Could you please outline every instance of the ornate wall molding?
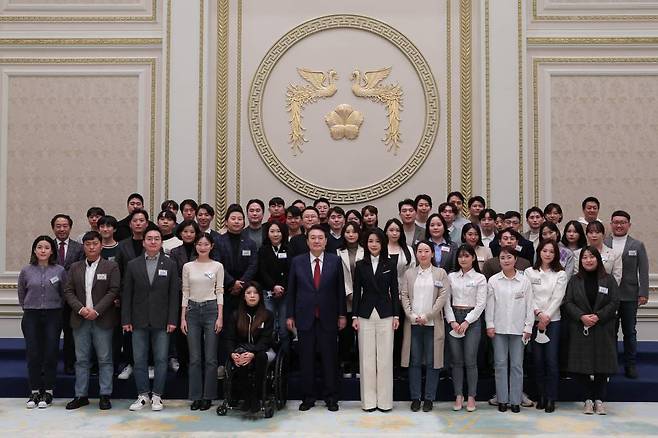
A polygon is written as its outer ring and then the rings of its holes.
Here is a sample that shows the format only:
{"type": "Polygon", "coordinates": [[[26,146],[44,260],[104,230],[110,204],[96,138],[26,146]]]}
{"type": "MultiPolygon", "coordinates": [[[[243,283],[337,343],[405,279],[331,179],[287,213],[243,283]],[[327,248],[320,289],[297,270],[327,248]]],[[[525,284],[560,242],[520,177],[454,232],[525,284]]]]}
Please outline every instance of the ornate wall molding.
{"type": "Polygon", "coordinates": [[[111,22],[121,23],[125,22],[146,23],[157,21],[157,12],[158,0],[151,0],[151,15],[91,15],[87,16],[83,15],[0,15],[0,22],[13,22],[28,23],[32,22],[47,23],[73,23],[82,22],[86,23],[93,22],[106,23],[111,22]]]}
{"type": "Polygon", "coordinates": [[[202,183],[203,169],[203,130],[204,108],[204,86],[205,78],[204,59],[205,19],[205,0],[199,0],[199,52],[198,61],[198,87],[197,124],[197,199],[202,200],[202,183]]]}
{"type": "Polygon", "coordinates": [[[386,23],[367,17],[356,15],[329,15],[310,20],[291,29],[272,46],[259,65],[253,79],[250,90],[248,111],[251,136],[261,158],[270,171],[283,183],[293,190],[312,199],[324,196],[339,204],[364,202],[380,197],[398,188],[414,174],[426,159],[433,145],[438,130],[439,120],[439,100],[437,87],[428,63],[415,45],[401,33],[386,23]],[[372,33],[385,39],[399,49],[408,59],[417,73],[423,88],[426,106],[425,125],[421,139],[412,156],[392,175],[379,182],[363,187],[345,190],[323,187],[304,180],[289,170],[276,155],[270,145],[263,128],[262,99],[270,74],[284,53],[298,42],[309,36],[325,30],[342,28],[361,30],[372,33]]]}
{"type": "Polygon", "coordinates": [[[465,198],[469,199],[472,194],[472,118],[472,4],[471,0],[461,0],[460,5],[460,104],[461,116],[460,120],[461,154],[461,191],[465,198]]]}
{"type": "Polygon", "coordinates": [[[452,50],[451,17],[451,0],[446,0],[446,155],[446,172],[447,192],[453,191],[452,186],[452,100],[451,96],[452,82],[452,50]]]}
{"type": "Polygon", "coordinates": [[[532,0],[532,17],[534,21],[562,21],[583,22],[592,21],[590,22],[603,21],[654,21],[658,20],[658,14],[630,14],[626,13],[614,14],[602,14],[598,15],[584,14],[545,15],[539,13],[538,0],[532,0]]]}
{"type": "Polygon", "coordinates": [[[165,92],[164,98],[165,104],[164,125],[164,195],[165,199],[169,199],[170,195],[169,190],[169,177],[170,155],[170,111],[171,97],[170,93],[171,65],[171,33],[172,21],[171,16],[172,0],[167,0],[165,48],[165,92]]]}
{"type": "Polygon", "coordinates": [[[215,179],[215,207],[216,211],[215,220],[217,229],[221,228],[222,217],[227,205],[227,185],[228,177],[227,173],[228,159],[227,153],[228,143],[228,70],[229,0],[217,0],[217,11],[216,15],[217,27],[216,72],[216,117],[215,122],[216,132],[215,144],[216,152],[215,179]]]}
{"type": "Polygon", "coordinates": [[[4,38],[0,40],[0,46],[90,46],[158,46],[162,44],[162,38],[4,38]]]}
{"type": "Polygon", "coordinates": [[[632,46],[658,45],[658,37],[528,37],[526,41],[528,46],[580,46],[609,45],[613,46],[618,45],[632,46]]]}
{"type": "Polygon", "coordinates": [[[523,37],[524,33],[523,16],[523,0],[517,0],[517,31],[518,35],[517,42],[517,55],[518,69],[517,73],[518,89],[518,151],[519,173],[519,211],[524,212],[524,201],[525,193],[524,188],[525,184],[524,157],[524,109],[523,102],[524,94],[523,89],[524,79],[523,62],[524,56],[523,37]]]}
{"type": "Polygon", "coordinates": [[[485,72],[484,84],[485,82],[485,170],[485,192],[487,200],[491,200],[491,127],[490,80],[490,0],[485,0],[484,9],[484,36],[485,72]]]}
{"type": "Polygon", "coordinates": [[[241,188],[241,155],[242,109],[242,37],[243,15],[243,0],[238,0],[237,3],[237,48],[236,71],[236,88],[237,92],[236,107],[236,180],[236,202],[240,204],[241,188]]]}

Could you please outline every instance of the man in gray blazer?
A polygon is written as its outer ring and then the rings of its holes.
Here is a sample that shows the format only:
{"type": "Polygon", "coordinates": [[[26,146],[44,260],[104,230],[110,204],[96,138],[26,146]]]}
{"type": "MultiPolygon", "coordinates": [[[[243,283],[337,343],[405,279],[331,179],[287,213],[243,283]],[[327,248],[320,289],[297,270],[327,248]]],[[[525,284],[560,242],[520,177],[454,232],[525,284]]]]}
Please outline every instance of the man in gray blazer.
{"type": "Polygon", "coordinates": [[[617,318],[617,333],[621,324],[623,335],[625,371],[626,377],[634,379],[638,377],[636,362],[637,341],[636,336],[636,320],[638,307],[648,303],[649,278],[648,258],[644,243],[629,236],[628,232],[631,226],[630,215],[625,211],[619,210],[612,213],[611,222],[612,236],[608,236],[604,241],[605,245],[622,254],[622,277],[619,290],[620,301],[617,318]]]}
{"type": "Polygon", "coordinates": [[[121,281],[118,265],[112,261],[101,259],[100,254],[102,249],[101,236],[97,231],[88,231],[82,238],[85,256],[84,260],[73,263],[69,271],[68,280],[64,290],[64,298],[71,308],[70,324],[73,331],[76,358],[75,367],[75,398],[65,406],[67,410],[76,409],[89,404],[88,391],[92,346],[95,351],[99,366],[99,392],[100,396],[99,409],[111,409],[110,397],[113,385],[112,334],[117,321],[117,315],[114,309],[114,301],[118,294],[121,281]]]}
{"type": "Polygon", "coordinates": [[[132,341],[134,360],[134,372],[138,395],[137,399],[129,408],[133,411],[140,410],[149,403],[154,411],[163,410],[162,398],[166,380],[169,339],[169,334],[175,330],[180,302],[178,291],[178,272],[176,263],[162,252],[162,233],[157,227],[149,227],[144,236],[144,255],[136,257],[127,264],[122,289],[121,317],[123,330],[132,333],[132,341]],[[148,368],[149,345],[152,345],[155,372],[152,397],[149,396],[150,388],[148,368]]]}

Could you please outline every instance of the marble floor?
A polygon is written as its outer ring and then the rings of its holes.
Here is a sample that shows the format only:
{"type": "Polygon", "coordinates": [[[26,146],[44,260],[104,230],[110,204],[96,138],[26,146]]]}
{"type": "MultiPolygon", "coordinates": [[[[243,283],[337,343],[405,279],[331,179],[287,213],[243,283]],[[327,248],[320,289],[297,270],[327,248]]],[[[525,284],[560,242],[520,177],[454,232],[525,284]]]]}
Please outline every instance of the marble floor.
{"type": "Polygon", "coordinates": [[[214,407],[206,412],[190,411],[188,402],[180,400],[165,401],[165,409],[160,412],[142,411],[133,413],[128,410],[131,400],[113,400],[113,410],[99,412],[96,399],[89,405],[71,413],[63,408],[67,400],[57,399],[51,408],[28,410],[24,407],[25,400],[2,398],[0,402],[0,436],[13,437],[31,436],[62,437],[133,437],[182,437],[211,436],[234,437],[379,437],[442,436],[457,435],[461,437],[480,436],[550,436],[554,437],[591,436],[658,436],[658,403],[608,403],[608,416],[587,416],[581,413],[581,403],[561,403],[554,414],[546,414],[533,408],[523,409],[520,414],[498,413],[496,408],[480,402],[476,413],[452,412],[449,403],[437,403],[431,413],[411,413],[406,402],[397,402],[391,413],[364,413],[357,402],[342,402],[339,413],[328,412],[321,402],[307,413],[297,411],[299,402],[291,401],[284,410],[277,412],[272,419],[244,419],[240,413],[231,412],[225,417],[217,417],[214,407]]]}

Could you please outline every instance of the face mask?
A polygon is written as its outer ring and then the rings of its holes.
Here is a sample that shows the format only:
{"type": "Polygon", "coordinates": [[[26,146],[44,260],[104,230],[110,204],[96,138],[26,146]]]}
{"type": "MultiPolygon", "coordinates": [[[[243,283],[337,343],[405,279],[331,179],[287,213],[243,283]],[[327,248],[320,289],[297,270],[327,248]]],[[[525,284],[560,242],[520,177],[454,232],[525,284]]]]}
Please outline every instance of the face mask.
{"type": "Polygon", "coordinates": [[[550,339],[545,333],[545,331],[537,331],[537,336],[536,334],[535,342],[542,344],[548,343],[550,340],[550,339]]]}
{"type": "Polygon", "coordinates": [[[588,336],[589,334],[589,327],[583,326],[583,334],[584,336],[588,336]]]}
{"type": "Polygon", "coordinates": [[[466,335],[465,334],[461,334],[455,331],[456,330],[451,330],[449,333],[449,335],[453,336],[455,338],[462,338],[466,335]]]}

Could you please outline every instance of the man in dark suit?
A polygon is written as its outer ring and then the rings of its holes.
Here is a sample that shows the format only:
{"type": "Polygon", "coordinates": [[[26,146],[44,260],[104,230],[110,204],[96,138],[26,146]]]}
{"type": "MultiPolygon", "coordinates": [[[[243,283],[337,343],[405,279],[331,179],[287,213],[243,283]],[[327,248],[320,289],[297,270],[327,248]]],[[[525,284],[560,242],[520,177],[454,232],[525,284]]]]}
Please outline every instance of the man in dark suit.
{"type": "Polygon", "coordinates": [[[127,201],[127,205],[128,215],[124,218],[118,221],[114,237],[117,242],[119,242],[131,236],[130,222],[131,218],[131,213],[135,210],[140,210],[144,209],[144,200],[141,194],[137,193],[133,193],[129,195],[127,201]]]}
{"type": "Polygon", "coordinates": [[[169,343],[169,334],[176,329],[180,300],[178,292],[178,275],[176,263],[162,252],[162,232],[156,228],[148,228],[145,234],[143,242],[145,254],[132,260],[128,263],[123,282],[122,297],[121,323],[124,331],[131,332],[134,358],[134,371],[138,397],[135,403],[130,406],[130,410],[140,410],[149,403],[154,411],[163,410],[162,398],[166,380],[169,343]],[[149,345],[152,345],[155,370],[152,397],[149,397],[150,387],[148,372],[149,345]]]}
{"type": "MultiPolygon", "coordinates": [[[[298,255],[308,252],[309,250],[307,243],[307,237],[304,231],[303,233],[293,237],[289,243],[289,257],[292,258],[298,255]]],[[[309,206],[304,208],[302,215],[302,221],[303,229],[308,231],[314,224],[320,224],[319,213],[315,207],[309,206]]]]}
{"type": "MultiPolygon", "coordinates": [[[[80,243],[70,239],[70,234],[73,222],[69,215],[62,214],[57,214],[51,220],[51,227],[55,236],[55,240],[56,246],[55,250],[58,256],[58,263],[68,272],[73,263],[84,259],[84,250],[80,243]]],[[[62,311],[62,325],[64,337],[63,349],[64,363],[64,370],[66,374],[74,375],[75,353],[75,348],[70,323],[71,307],[65,302],[62,311]]]]}
{"type": "Polygon", "coordinates": [[[604,241],[605,245],[622,254],[622,277],[619,289],[619,295],[620,299],[617,317],[617,333],[621,324],[623,335],[625,371],[626,377],[636,379],[638,375],[636,364],[637,345],[636,330],[637,308],[648,303],[649,277],[648,257],[644,244],[628,235],[631,225],[630,214],[625,211],[619,210],[613,213],[611,219],[612,236],[608,236],[604,241]]]}
{"type": "Polygon", "coordinates": [[[67,283],[64,290],[64,298],[72,309],[70,321],[75,341],[76,357],[75,369],[76,373],[75,388],[75,398],[65,406],[67,410],[75,409],[89,404],[88,393],[91,353],[95,350],[99,365],[99,376],[100,396],[99,409],[111,409],[110,397],[112,392],[113,367],[112,362],[112,333],[117,321],[117,315],[114,309],[114,299],[118,296],[121,280],[119,269],[116,263],[100,257],[102,246],[100,233],[90,230],[83,237],[83,243],[85,258],[71,265],[67,283]]]}
{"type": "MultiPolygon", "coordinates": [[[[519,212],[513,211],[507,211],[505,214],[505,228],[511,228],[518,234],[517,239],[517,244],[518,248],[515,248],[521,257],[526,259],[531,265],[534,261],[535,253],[533,243],[522,236],[519,230],[522,230],[521,216],[519,212]]],[[[499,234],[490,244],[489,247],[491,250],[494,257],[498,256],[500,251],[501,245],[499,234]]]]}
{"type": "Polygon", "coordinates": [[[287,300],[287,324],[289,331],[297,328],[302,381],[303,400],[299,407],[300,411],[306,411],[315,405],[314,383],[315,379],[314,363],[316,351],[320,353],[323,372],[323,394],[327,407],[331,411],[338,411],[337,395],[337,333],[346,326],[346,306],[343,273],[340,258],[336,255],[325,252],[327,237],[321,225],[315,224],[307,232],[307,241],[310,252],[297,256],[292,260],[289,274],[287,300]]]}

